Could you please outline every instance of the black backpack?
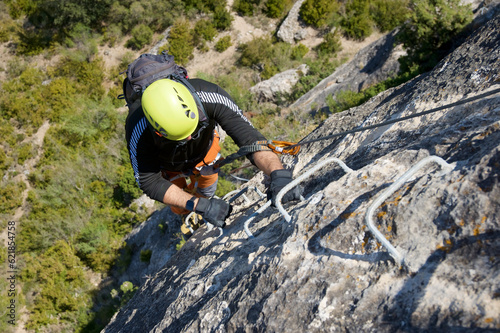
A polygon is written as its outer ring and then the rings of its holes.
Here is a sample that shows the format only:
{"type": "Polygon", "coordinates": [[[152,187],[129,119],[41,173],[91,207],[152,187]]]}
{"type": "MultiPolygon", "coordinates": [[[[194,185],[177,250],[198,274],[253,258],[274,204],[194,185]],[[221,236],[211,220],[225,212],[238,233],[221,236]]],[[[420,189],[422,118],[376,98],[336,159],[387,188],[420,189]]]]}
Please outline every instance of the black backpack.
{"type": "Polygon", "coordinates": [[[185,85],[194,97],[198,107],[206,118],[201,121],[208,119],[206,113],[199,97],[192,85],[187,81],[188,75],[186,69],[176,64],[174,60],[174,56],[168,54],[164,50],[160,55],[148,54],[143,54],[127,66],[126,77],[123,82],[123,93],[117,97],[120,99],[125,99],[130,112],[141,104],[139,103],[133,103],[140,99],[145,89],[156,80],[168,78],[179,82],[185,85]]]}

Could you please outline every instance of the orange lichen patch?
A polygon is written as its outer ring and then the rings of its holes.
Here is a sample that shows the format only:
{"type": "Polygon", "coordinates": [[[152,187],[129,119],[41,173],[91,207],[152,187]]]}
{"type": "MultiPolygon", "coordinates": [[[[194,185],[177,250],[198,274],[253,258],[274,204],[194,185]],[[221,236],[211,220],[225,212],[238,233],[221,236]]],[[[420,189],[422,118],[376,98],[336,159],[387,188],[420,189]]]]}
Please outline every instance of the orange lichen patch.
{"type": "Polygon", "coordinates": [[[464,220],[462,219],[460,223],[459,224],[460,226],[464,226],[465,224],[464,220]]]}
{"type": "Polygon", "coordinates": [[[387,229],[388,232],[391,232],[392,230],[392,226],[388,226],[387,229]]]}
{"type": "Polygon", "coordinates": [[[474,236],[478,236],[480,234],[480,230],[478,229],[480,229],[480,225],[477,225],[473,230],[473,234],[474,236]]]}
{"type": "Polygon", "coordinates": [[[353,212],[348,212],[341,215],[342,220],[343,219],[347,219],[351,217],[353,217],[357,215],[357,213],[353,212]]]}
{"type": "Polygon", "coordinates": [[[451,240],[447,239],[446,241],[445,239],[445,244],[443,245],[439,245],[437,246],[437,250],[440,250],[448,253],[452,248],[453,246],[453,244],[451,240]]]}
{"type": "Polygon", "coordinates": [[[485,323],[489,323],[487,324],[494,322],[494,319],[490,317],[489,318],[485,318],[485,323]]]}
{"type": "Polygon", "coordinates": [[[484,215],[481,221],[481,223],[484,223],[486,221],[487,217],[485,216],[484,215]]]}
{"type": "Polygon", "coordinates": [[[381,213],[380,211],[377,215],[378,218],[382,218],[383,217],[388,213],[383,211],[381,213]]]}

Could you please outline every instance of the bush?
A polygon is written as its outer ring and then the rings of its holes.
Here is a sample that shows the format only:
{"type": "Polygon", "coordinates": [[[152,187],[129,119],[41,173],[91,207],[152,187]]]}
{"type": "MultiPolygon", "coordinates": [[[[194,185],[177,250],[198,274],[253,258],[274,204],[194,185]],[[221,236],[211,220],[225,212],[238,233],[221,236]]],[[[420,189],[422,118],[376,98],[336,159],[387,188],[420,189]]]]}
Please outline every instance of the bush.
{"type": "Polygon", "coordinates": [[[293,47],[292,46],[292,51],[291,58],[294,60],[302,60],[307,53],[309,52],[309,48],[308,48],[304,45],[300,43],[299,44],[293,47]]]}
{"type": "Polygon", "coordinates": [[[195,25],[194,30],[195,35],[201,36],[204,40],[208,41],[212,41],[215,37],[217,34],[217,30],[214,25],[213,22],[207,19],[203,19],[198,21],[197,21],[195,25]]]}
{"type": "Polygon", "coordinates": [[[259,37],[252,40],[245,44],[240,45],[239,49],[241,53],[239,63],[244,66],[249,67],[262,64],[271,58],[271,54],[273,45],[270,37],[259,37]]]}
{"type": "Polygon", "coordinates": [[[233,20],[233,18],[230,13],[226,10],[225,6],[219,6],[215,8],[214,13],[213,20],[214,18],[214,24],[217,29],[221,31],[226,30],[230,27],[233,20]]]}
{"type": "Polygon", "coordinates": [[[317,52],[320,57],[330,57],[334,56],[337,52],[341,50],[341,47],[340,36],[337,29],[334,32],[330,32],[325,35],[324,38],[323,42],[316,47],[317,52]]]}
{"type": "Polygon", "coordinates": [[[273,18],[279,18],[284,16],[291,8],[293,4],[293,0],[268,0],[265,5],[265,12],[268,17],[273,18]]]}
{"type": "Polygon", "coordinates": [[[414,0],[411,5],[412,9],[401,29],[398,39],[402,43],[408,54],[400,59],[403,71],[409,71],[411,68],[418,67],[420,72],[426,71],[431,69],[447,54],[460,33],[471,22],[473,15],[469,5],[461,5],[461,0],[414,0]]]}
{"type": "Polygon", "coordinates": [[[334,15],[340,7],[339,3],[335,0],[305,0],[301,7],[299,11],[300,16],[305,23],[314,27],[319,28],[323,27],[327,25],[332,22],[334,15]]]}
{"type": "Polygon", "coordinates": [[[146,250],[141,250],[140,253],[140,261],[142,262],[149,263],[152,255],[152,250],[150,249],[146,250]]]}
{"type": "Polygon", "coordinates": [[[235,0],[233,4],[233,10],[237,12],[239,14],[243,16],[253,16],[255,12],[260,4],[261,0],[235,0]]]}
{"type": "Polygon", "coordinates": [[[20,145],[17,149],[17,158],[18,156],[17,164],[23,165],[26,160],[27,160],[33,157],[34,157],[34,149],[31,143],[25,143],[20,145]]]}
{"type": "Polygon", "coordinates": [[[194,50],[193,38],[190,29],[189,22],[185,19],[178,19],[174,24],[171,29],[170,33],[168,37],[169,47],[169,52],[174,56],[177,63],[181,64],[185,64],[192,58],[192,54],[194,50]]]}
{"type": "Polygon", "coordinates": [[[358,40],[363,40],[367,37],[372,33],[372,27],[373,23],[371,20],[369,12],[369,0],[350,0],[345,6],[346,15],[341,21],[341,25],[347,37],[358,40]]]}
{"type": "Polygon", "coordinates": [[[371,19],[374,21],[381,32],[385,32],[390,31],[401,25],[403,23],[409,12],[409,0],[374,0],[370,7],[371,19]]]}
{"type": "Polygon", "coordinates": [[[113,47],[122,39],[123,35],[121,29],[118,25],[114,24],[112,24],[105,29],[103,36],[103,42],[108,44],[108,46],[113,47]]]}
{"type": "Polygon", "coordinates": [[[228,35],[219,39],[215,45],[215,50],[219,52],[223,52],[226,50],[231,46],[232,46],[231,37],[228,35]]]}
{"type": "Polygon", "coordinates": [[[132,38],[127,41],[126,47],[138,50],[142,49],[147,44],[151,43],[153,35],[153,31],[146,25],[142,24],[133,28],[131,34],[132,34],[132,38]]]}

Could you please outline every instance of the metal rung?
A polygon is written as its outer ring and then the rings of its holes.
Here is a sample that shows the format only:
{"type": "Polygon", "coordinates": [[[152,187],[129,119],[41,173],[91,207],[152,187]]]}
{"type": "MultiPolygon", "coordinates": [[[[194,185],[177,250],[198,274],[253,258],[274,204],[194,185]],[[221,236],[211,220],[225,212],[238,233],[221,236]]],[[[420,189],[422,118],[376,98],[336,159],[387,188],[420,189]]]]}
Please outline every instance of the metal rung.
{"type": "Polygon", "coordinates": [[[334,162],[338,164],[347,174],[353,171],[353,170],[347,166],[344,162],[337,158],[329,158],[319,163],[303,174],[288,184],[277,194],[276,201],[276,206],[287,222],[291,222],[291,217],[284,209],[281,203],[283,196],[291,189],[313,174],[315,172],[323,167],[328,164],[334,162]]]}
{"type": "Polygon", "coordinates": [[[404,264],[404,257],[384,236],[375,226],[372,218],[377,208],[380,207],[383,202],[397,190],[412,176],[419,170],[428,163],[435,162],[440,165],[444,172],[448,172],[453,170],[453,166],[449,164],[441,158],[436,156],[429,156],[420,161],[405,173],[380,195],[368,208],[365,217],[365,221],[369,229],[381,243],[389,252],[391,256],[395,259],[396,263],[401,266],[404,264]]]}
{"type": "MultiPolygon", "coordinates": [[[[329,158],[319,163],[315,166],[291,182],[287,185],[277,194],[276,201],[276,206],[287,222],[291,221],[290,215],[284,210],[282,206],[281,201],[285,193],[286,193],[295,186],[311,175],[319,169],[330,163],[335,162],[341,166],[343,170],[347,173],[354,171],[347,166],[344,162],[337,158],[329,158]]],[[[255,219],[255,218],[272,204],[272,200],[270,200],[250,216],[244,223],[244,229],[247,235],[252,239],[253,235],[249,229],[249,223],[255,219]]],[[[305,200],[302,196],[300,200],[305,200]]]]}

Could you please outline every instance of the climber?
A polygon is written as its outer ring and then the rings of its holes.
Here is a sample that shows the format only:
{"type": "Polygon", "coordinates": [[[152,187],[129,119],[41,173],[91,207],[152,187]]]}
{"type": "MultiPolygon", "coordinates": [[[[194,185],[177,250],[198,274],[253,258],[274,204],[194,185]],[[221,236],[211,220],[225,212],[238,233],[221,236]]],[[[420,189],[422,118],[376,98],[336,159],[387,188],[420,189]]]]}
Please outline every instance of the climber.
{"type": "MultiPolygon", "coordinates": [[[[262,134],[254,128],[227,92],[217,85],[201,79],[188,79],[199,99],[195,97],[184,84],[170,79],[161,79],[154,82],[145,89],[142,96],[141,105],[128,115],[125,126],[128,151],[136,180],[143,192],[153,199],[170,206],[174,213],[183,215],[193,211],[202,215],[205,220],[218,227],[224,227],[226,218],[230,215],[232,209],[228,202],[214,197],[218,179],[218,170],[213,166],[220,157],[219,134],[216,127],[220,126],[239,146],[247,145],[259,140],[265,140],[262,134]],[[197,106],[197,100],[203,107],[197,106]],[[190,184],[185,180],[189,176],[190,184]]],[[[276,196],[281,189],[292,181],[292,173],[284,168],[276,154],[271,151],[259,151],[246,156],[251,162],[271,178],[267,197],[274,202],[276,196]]],[[[300,195],[299,187],[295,187],[282,198],[282,203],[299,199],[300,195]]]]}

